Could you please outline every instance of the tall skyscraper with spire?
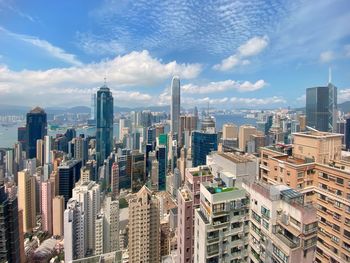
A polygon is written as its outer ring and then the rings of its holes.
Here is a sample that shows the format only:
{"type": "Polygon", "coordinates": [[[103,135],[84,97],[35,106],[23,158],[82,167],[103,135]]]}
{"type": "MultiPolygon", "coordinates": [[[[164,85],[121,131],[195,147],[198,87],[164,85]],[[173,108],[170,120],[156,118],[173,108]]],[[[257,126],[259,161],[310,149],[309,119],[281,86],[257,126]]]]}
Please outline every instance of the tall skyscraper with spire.
{"type": "Polygon", "coordinates": [[[104,159],[109,155],[113,148],[113,98],[112,93],[109,89],[105,83],[97,92],[97,118],[96,123],[97,127],[96,136],[96,157],[98,168],[102,164],[104,159]]]}
{"type": "Polygon", "coordinates": [[[178,76],[174,76],[172,80],[171,87],[171,131],[172,135],[177,134],[179,133],[180,113],[180,80],[178,76]]]}
{"type": "Polygon", "coordinates": [[[28,114],[27,112],[26,121],[26,138],[27,148],[26,150],[27,154],[27,158],[36,158],[36,150],[37,140],[39,139],[43,139],[46,134],[47,136],[47,116],[45,112],[42,108],[38,107],[34,107],[28,114]]]}
{"type": "Polygon", "coordinates": [[[316,87],[308,88],[306,92],[306,117],[307,125],[320,131],[331,132],[336,132],[337,110],[337,89],[331,82],[331,70],[329,73],[329,82],[327,86],[320,87],[316,87]]]}

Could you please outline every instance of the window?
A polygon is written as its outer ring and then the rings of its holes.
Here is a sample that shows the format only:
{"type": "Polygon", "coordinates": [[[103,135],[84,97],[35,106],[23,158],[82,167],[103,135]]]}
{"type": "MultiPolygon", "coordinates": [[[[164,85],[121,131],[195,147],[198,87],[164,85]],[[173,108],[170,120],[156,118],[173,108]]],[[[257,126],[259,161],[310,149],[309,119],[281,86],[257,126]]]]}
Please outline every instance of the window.
{"type": "Polygon", "coordinates": [[[333,218],[339,221],[341,220],[341,215],[335,212],[333,212],[333,218]]]}
{"type": "Polygon", "coordinates": [[[334,204],[334,206],[341,208],[342,207],[342,203],[338,202],[340,201],[335,201],[334,204]]]}
{"type": "Polygon", "coordinates": [[[338,232],[340,232],[340,226],[336,224],[333,224],[333,229],[338,232]]]}
{"type": "Polygon", "coordinates": [[[288,256],[285,255],[279,248],[274,245],[273,246],[273,252],[278,258],[282,260],[282,262],[287,263],[288,261],[288,256]]]}
{"type": "Polygon", "coordinates": [[[270,210],[266,208],[263,206],[261,206],[261,213],[263,217],[265,217],[269,219],[270,217],[270,210]]]}
{"type": "Polygon", "coordinates": [[[327,185],[321,183],[320,182],[319,187],[325,190],[327,190],[327,185]]]}
{"type": "Polygon", "coordinates": [[[328,179],[328,174],[321,172],[320,171],[319,176],[324,179],[328,179]]]}
{"type": "Polygon", "coordinates": [[[340,178],[336,178],[336,182],[339,184],[343,185],[344,183],[344,179],[340,178]]]}
{"type": "Polygon", "coordinates": [[[290,216],[290,222],[299,227],[301,226],[299,225],[301,225],[299,221],[294,218],[290,216]]]}
{"type": "Polygon", "coordinates": [[[349,239],[350,239],[350,231],[347,231],[345,228],[344,231],[344,236],[349,239]]]}
{"type": "Polygon", "coordinates": [[[213,213],[217,213],[220,212],[225,211],[225,203],[222,203],[218,204],[214,204],[213,207],[213,213]]]}
{"type": "Polygon", "coordinates": [[[342,191],[340,190],[336,190],[336,193],[338,196],[342,196],[342,191]]]}
{"type": "Polygon", "coordinates": [[[269,228],[269,223],[267,221],[263,220],[262,219],[262,224],[264,228],[268,230],[269,228]]]}
{"type": "Polygon", "coordinates": [[[261,222],[261,218],[258,214],[253,211],[252,212],[252,216],[254,220],[260,224],[261,222]]]}
{"type": "Polygon", "coordinates": [[[302,172],[298,172],[297,177],[300,178],[304,176],[304,173],[302,172]]]}

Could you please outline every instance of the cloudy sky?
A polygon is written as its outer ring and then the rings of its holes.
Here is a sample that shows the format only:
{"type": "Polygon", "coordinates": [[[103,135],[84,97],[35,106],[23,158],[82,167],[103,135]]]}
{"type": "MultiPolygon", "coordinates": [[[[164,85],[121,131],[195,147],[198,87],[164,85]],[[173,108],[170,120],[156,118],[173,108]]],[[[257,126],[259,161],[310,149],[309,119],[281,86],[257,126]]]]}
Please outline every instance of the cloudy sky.
{"type": "Polygon", "coordinates": [[[339,101],[350,100],[350,0],[276,0],[272,1],[254,0],[195,0],[191,1],[185,0],[113,0],[95,1],[91,0],[59,1],[31,0],[0,0],[0,104],[22,105],[65,106],[89,105],[90,97],[104,81],[105,76],[115,98],[115,105],[122,106],[167,105],[169,101],[169,86],[173,75],[180,75],[182,88],[182,102],[185,107],[202,106],[210,102],[213,107],[230,108],[244,107],[259,108],[299,106],[304,104],[306,87],[328,84],[328,68],[332,67],[333,83],[339,88],[339,101]]]}

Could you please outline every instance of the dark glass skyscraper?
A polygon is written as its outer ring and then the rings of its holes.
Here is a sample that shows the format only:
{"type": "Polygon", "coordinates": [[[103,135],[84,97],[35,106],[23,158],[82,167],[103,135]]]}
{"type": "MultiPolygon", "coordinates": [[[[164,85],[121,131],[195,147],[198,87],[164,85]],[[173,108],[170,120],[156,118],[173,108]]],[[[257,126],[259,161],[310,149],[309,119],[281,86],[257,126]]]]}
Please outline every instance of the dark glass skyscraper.
{"type": "Polygon", "coordinates": [[[165,145],[160,145],[159,144],[157,153],[158,165],[158,190],[161,191],[165,191],[166,189],[166,184],[167,166],[167,149],[165,145]]]}
{"type": "Polygon", "coordinates": [[[332,132],[336,132],[336,125],[337,117],[336,119],[337,107],[337,88],[333,84],[329,83],[328,86],[322,87],[318,87],[308,88],[306,92],[306,119],[307,125],[320,131],[332,132]]]}
{"type": "Polygon", "coordinates": [[[192,155],[192,161],[193,167],[196,167],[200,165],[205,165],[206,163],[206,156],[212,151],[217,151],[218,145],[217,140],[218,142],[218,138],[217,133],[206,132],[200,131],[193,131],[192,134],[192,141],[191,145],[192,155]]]}
{"type": "Polygon", "coordinates": [[[74,188],[76,181],[77,183],[80,179],[80,170],[82,166],[82,162],[77,160],[68,160],[60,165],[58,168],[59,191],[59,195],[61,195],[64,197],[65,205],[66,205],[68,201],[72,196],[72,189],[74,188]]]}
{"type": "Polygon", "coordinates": [[[113,97],[111,92],[108,87],[105,85],[98,90],[97,95],[97,118],[96,123],[97,127],[96,136],[96,159],[98,167],[99,167],[111,152],[113,148],[113,97]]]}
{"type": "Polygon", "coordinates": [[[18,213],[18,209],[17,196],[9,197],[5,191],[5,187],[0,185],[0,227],[1,231],[0,238],[0,262],[5,262],[14,263],[20,262],[20,254],[19,250],[20,246],[19,241],[19,230],[18,213]]]}
{"type": "Polygon", "coordinates": [[[345,140],[346,150],[349,151],[350,149],[350,117],[346,119],[345,130],[345,140]]]}
{"type": "Polygon", "coordinates": [[[26,121],[26,140],[27,146],[26,148],[27,158],[36,158],[36,141],[39,139],[43,139],[46,134],[47,136],[47,116],[45,112],[42,108],[38,107],[33,108],[28,114],[27,112],[26,121]]]}

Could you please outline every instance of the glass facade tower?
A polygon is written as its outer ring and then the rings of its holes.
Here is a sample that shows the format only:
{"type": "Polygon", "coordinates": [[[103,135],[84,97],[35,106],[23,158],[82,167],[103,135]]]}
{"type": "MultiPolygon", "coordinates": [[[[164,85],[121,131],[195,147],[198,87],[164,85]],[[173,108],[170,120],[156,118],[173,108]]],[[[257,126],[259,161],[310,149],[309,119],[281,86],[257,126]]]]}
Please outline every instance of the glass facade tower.
{"type": "Polygon", "coordinates": [[[38,107],[33,108],[28,114],[27,112],[26,121],[26,141],[27,145],[26,150],[27,156],[25,156],[29,159],[34,158],[36,158],[36,143],[38,139],[44,139],[44,136],[48,135],[47,134],[47,116],[45,112],[42,108],[38,107]]]}
{"type": "Polygon", "coordinates": [[[192,166],[195,167],[206,164],[206,156],[212,151],[217,151],[218,145],[217,140],[218,142],[218,138],[217,133],[213,133],[200,131],[193,131],[192,134],[191,155],[192,153],[192,166]]]}
{"type": "Polygon", "coordinates": [[[96,123],[97,127],[96,134],[96,159],[98,168],[102,164],[104,159],[106,159],[111,152],[113,148],[113,97],[111,92],[108,87],[105,85],[98,90],[97,95],[97,118],[96,123]]]}
{"type": "Polygon", "coordinates": [[[328,86],[322,87],[316,87],[308,88],[306,92],[306,116],[307,126],[311,127],[320,131],[331,132],[335,132],[337,117],[336,119],[337,107],[337,88],[333,84],[329,83],[328,86]]]}

